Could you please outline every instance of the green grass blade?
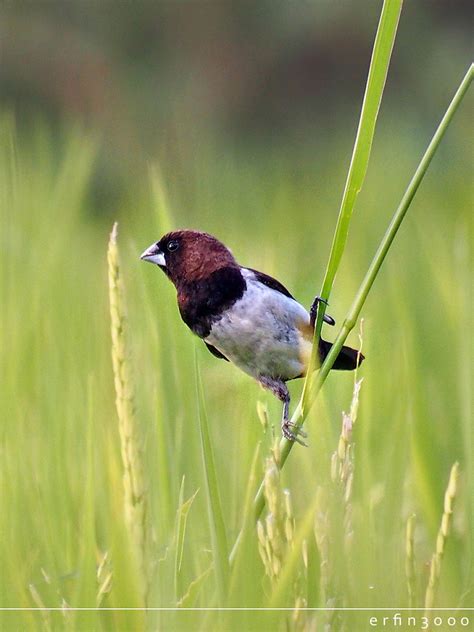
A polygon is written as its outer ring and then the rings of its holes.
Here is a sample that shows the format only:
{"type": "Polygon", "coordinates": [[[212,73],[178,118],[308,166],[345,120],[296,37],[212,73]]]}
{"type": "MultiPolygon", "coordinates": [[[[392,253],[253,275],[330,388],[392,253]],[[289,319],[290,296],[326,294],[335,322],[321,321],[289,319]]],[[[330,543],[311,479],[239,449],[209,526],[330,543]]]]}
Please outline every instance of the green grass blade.
{"type": "Polygon", "coordinates": [[[252,509],[253,501],[257,479],[257,467],[260,461],[261,443],[259,442],[256,446],[254,454],[250,468],[242,514],[243,518],[238,541],[234,545],[229,555],[229,562],[232,566],[232,572],[230,582],[229,594],[231,598],[233,593],[237,579],[240,575],[244,556],[242,553],[245,546],[240,546],[241,542],[249,535],[250,527],[254,527],[253,518],[253,513],[252,509]]]}
{"type": "MultiPolygon", "coordinates": [[[[377,119],[387,76],[402,6],[402,0],[385,0],[383,6],[375,39],[356,137],[334,236],[320,296],[328,300],[339,265],[346,245],[350,222],[358,194],[362,188],[367,171],[377,119]]],[[[326,306],[323,302],[319,308],[315,330],[310,364],[303,388],[302,404],[304,409],[308,403],[311,384],[311,376],[318,363],[318,344],[326,306]]]]}
{"type": "Polygon", "coordinates": [[[191,506],[199,491],[199,489],[195,491],[193,495],[188,500],[184,501],[184,485],[185,477],[183,476],[179,497],[179,503],[176,517],[175,532],[175,555],[174,576],[174,580],[176,599],[177,603],[182,596],[182,586],[181,575],[185,537],[188,514],[191,508],[191,506]]]}
{"type": "Polygon", "coordinates": [[[226,592],[229,576],[228,549],[226,533],[218,487],[214,456],[209,434],[208,422],[204,402],[204,398],[199,368],[195,356],[197,398],[198,402],[198,414],[202,459],[205,477],[207,502],[214,560],[219,598],[222,604],[226,592]]]}
{"type": "Polygon", "coordinates": [[[183,608],[192,607],[194,604],[199,591],[201,587],[211,572],[213,567],[211,566],[200,575],[190,583],[186,592],[177,604],[179,608],[183,608]]]}

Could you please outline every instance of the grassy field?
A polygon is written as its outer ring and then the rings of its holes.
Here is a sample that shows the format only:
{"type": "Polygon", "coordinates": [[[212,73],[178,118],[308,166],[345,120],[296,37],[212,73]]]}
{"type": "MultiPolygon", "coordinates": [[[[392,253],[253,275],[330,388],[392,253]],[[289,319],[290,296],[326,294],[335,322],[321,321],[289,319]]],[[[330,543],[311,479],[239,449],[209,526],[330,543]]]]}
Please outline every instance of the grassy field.
{"type": "MultiPolygon", "coordinates": [[[[274,467],[275,437],[279,436],[280,404],[237,369],[212,357],[180,320],[171,283],[156,269],[139,261],[140,252],[170,227],[193,227],[214,233],[229,245],[240,262],[279,277],[302,303],[309,306],[320,285],[336,219],[350,148],[344,134],[295,164],[291,155],[269,149],[264,155],[207,144],[196,158],[194,172],[180,180],[173,165],[165,162],[129,184],[130,193],[113,217],[98,213],[91,190],[100,141],[67,126],[58,140],[42,124],[17,139],[13,118],[4,115],[1,122],[0,203],[1,398],[1,607],[18,608],[63,607],[62,611],[3,611],[3,630],[339,630],[366,630],[371,612],[307,611],[189,611],[174,607],[423,607],[451,467],[460,462],[451,528],[445,541],[437,539],[443,554],[434,605],[453,609],[472,606],[473,465],[470,379],[472,323],[469,306],[472,226],[471,147],[466,134],[467,114],[463,109],[454,122],[418,194],[363,312],[363,347],[367,360],[359,371],[360,399],[352,434],[340,443],[342,411],[350,412],[355,376],[332,373],[308,419],[309,449],[296,446],[280,476],[274,467]],[[113,221],[119,221],[118,243],[128,320],[125,333],[130,354],[125,399],[134,397],[128,409],[128,485],[141,468],[143,484],[140,495],[124,501],[124,474],[113,378],[107,269],[107,245],[113,221]],[[222,557],[222,549],[230,553],[260,478],[266,474],[267,505],[258,528],[250,521],[231,568],[222,557]],[[160,611],[76,611],[68,607],[140,607],[170,607],[160,611]],[[144,548],[137,547],[126,528],[133,521],[144,548]],[[412,515],[413,541],[406,537],[407,521],[412,515]]],[[[348,246],[336,281],[329,312],[340,324],[392,213],[423,150],[407,125],[396,133],[382,126],[376,141],[367,184],[358,202],[348,246]]],[[[290,384],[296,402],[302,383],[290,384]]],[[[348,342],[358,346],[357,330],[348,342]]]]}

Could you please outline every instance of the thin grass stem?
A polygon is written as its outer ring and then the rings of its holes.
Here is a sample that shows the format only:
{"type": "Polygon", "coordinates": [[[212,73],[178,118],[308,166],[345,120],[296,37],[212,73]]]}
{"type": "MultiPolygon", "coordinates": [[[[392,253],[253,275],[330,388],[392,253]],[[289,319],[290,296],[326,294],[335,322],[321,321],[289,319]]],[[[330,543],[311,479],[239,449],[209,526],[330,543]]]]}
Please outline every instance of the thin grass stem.
{"type": "MultiPolygon", "coordinates": [[[[387,254],[434,155],[449,125],[461,103],[474,77],[474,63],[467,71],[447,110],[429,144],[409,184],[382,240],[354,299],[341,329],[319,372],[314,379],[314,384],[309,398],[303,394],[294,412],[291,420],[294,424],[295,432],[303,424],[347,337],[356,324],[359,315],[387,254]]],[[[280,451],[279,468],[283,466],[294,444],[283,437],[280,443],[280,451]]],[[[259,517],[264,506],[263,483],[262,483],[254,500],[255,516],[259,517]]]]}

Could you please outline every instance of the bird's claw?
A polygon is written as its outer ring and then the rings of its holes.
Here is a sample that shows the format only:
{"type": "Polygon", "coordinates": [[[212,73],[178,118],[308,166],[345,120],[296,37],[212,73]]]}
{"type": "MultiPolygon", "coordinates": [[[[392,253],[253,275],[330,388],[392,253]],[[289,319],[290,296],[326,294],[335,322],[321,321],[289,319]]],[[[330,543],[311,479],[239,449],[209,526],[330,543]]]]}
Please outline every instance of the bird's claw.
{"type": "Polygon", "coordinates": [[[300,428],[295,426],[295,424],[289,420],[284,420],[281,427],[283,436],[288,440],[292,442],[296,442],[303,446],[308,447],[308,444],[303,441],[302,438],[307,438],[307,433],[300,428]]]}
{"type": "Polygon", "coordinates": [[[329,305],[328,300],[320,296],[316,296],[313,304],[323,303],[327,306],[329,305]]]}
{"type": "MultiPolygon", "coordinates": [[[[310,312],[310,322],[314,327],[316,319],[318,310],[319,303],[323,303],[327,306],[329,305],[328,301],[322,297],[316,296],[311,307],[310,312]]],[[[336,324],[334,319],[330,316],[324,313],[323,319],[326,323],[332,326],[336,324]]]]}

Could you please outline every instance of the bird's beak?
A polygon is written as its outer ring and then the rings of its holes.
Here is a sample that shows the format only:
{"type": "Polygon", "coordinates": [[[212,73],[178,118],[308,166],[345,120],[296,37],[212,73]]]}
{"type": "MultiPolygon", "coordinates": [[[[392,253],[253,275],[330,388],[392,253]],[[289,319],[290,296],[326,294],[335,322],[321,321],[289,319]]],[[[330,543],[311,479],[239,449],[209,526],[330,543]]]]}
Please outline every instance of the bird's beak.
{"type": "Polygon", "coordinates": [[[155,264],[162,268],[166,268],[166,264],[164,254],[155,242],[141,254],[140,258],[145,261],[155,264]]]}

